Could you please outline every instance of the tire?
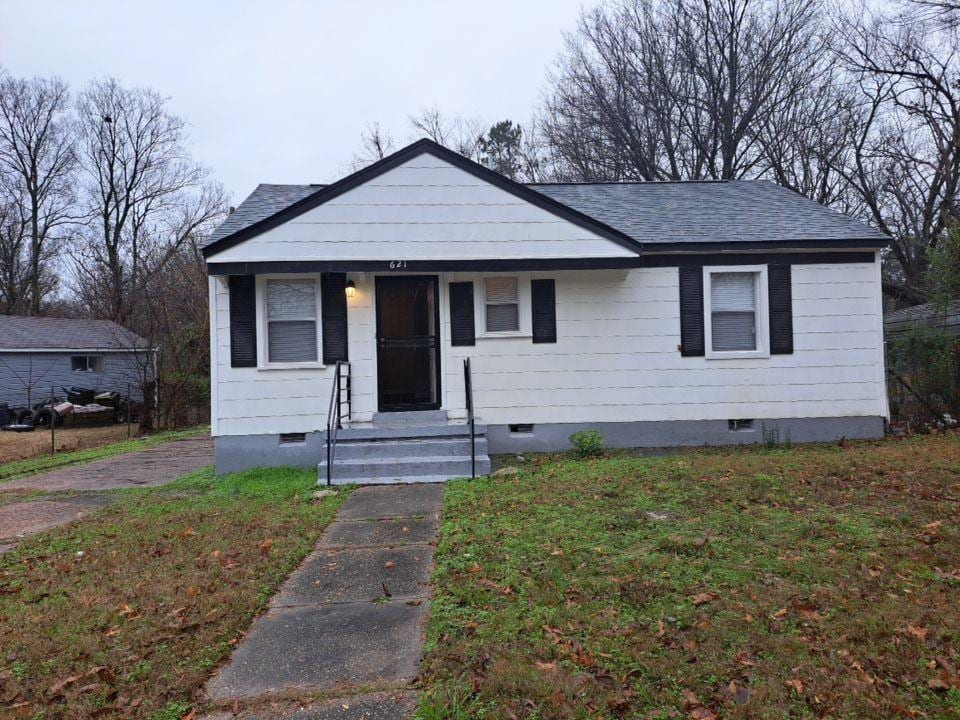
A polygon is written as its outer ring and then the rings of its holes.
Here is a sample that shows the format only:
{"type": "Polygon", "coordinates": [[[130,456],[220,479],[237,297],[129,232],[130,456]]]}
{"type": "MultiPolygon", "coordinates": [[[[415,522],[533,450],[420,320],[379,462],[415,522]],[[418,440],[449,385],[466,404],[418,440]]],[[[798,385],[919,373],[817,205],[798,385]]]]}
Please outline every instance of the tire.
{"type": "Polygon", "coordinates": [[[24,425],[36,425],[36,411],[29,409],[21,410],[17,415],[17,424],[24,425]]]}
{"type": "Polygon", "coordinates": [[[59,427],[63,425],[63,418],[56,410],[49,408],[44,408],[36,412],[35,425],[49,427],[52,417],[55,427],[59,427]]]}

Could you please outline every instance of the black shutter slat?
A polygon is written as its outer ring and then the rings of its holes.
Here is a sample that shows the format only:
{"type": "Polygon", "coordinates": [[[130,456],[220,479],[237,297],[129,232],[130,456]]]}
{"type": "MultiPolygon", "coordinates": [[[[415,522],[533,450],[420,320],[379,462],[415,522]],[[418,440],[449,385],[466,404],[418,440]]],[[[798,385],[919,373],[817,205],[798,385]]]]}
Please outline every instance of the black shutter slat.
{"type": "Polygon", "coordinates": [[[449,286],[451,337],[451,346],[475,346],[474,295],[472,282],[451,282],[449,286]]]}
{"type": "Polygon", "coordinates": [[[346,273],[324,273],[321,277],[321,299],[323,363],[328,364],[348,360],[348,340],[346,286],[346,273]]]}
{"type": "Polygon", "coordinates": [[[770,354],[793,354],[792,291],[791,266],[787,264],[770,264],[768,268],[769,331],[770,335],[770,354]]]}
{"type": "Polygon", "coordinates": [[[556,308],[555,281],[551,279],[539,279],[531,281],[532,311],[532,323],[533,343],[556,343],[557,339],[556,324],[556,308]]]}
{"type": "Polygon", "coordinates": [[[679,267],[681,350],[681,356],[701,356],[705,355],[703,288],[703,269],[699,267],[679,267]]]}
{"type": "Polygon", "coordinates": [[[234,275],[229,277],[230,351],[231,367],[257,367],[256,312],[255,275],[234,275]]]}

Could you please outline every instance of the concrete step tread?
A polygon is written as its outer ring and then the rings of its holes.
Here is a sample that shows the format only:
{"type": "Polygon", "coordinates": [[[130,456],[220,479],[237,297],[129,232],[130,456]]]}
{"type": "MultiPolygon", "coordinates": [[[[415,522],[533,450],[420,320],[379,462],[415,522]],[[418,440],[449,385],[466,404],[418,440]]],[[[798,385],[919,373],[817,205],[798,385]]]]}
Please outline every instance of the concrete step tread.
{"type": "MultiPolygon", "coordinates": [[[[367,440],[376,441],[380,440],[413,439],[440,437],[469,437],[469,426],[465,424],[448,424],[444,425],[415,425],[391,427],[347,427],[337,430],[337,444],[350,440],[367,440]]],[[[475,425],[475,435],[479,437],[485,435],[486,425],[475,425]]]]}
{"type": "MultiPolygon", "coordinates": [[[[470,462],[471,458],[469,455],[430,455],[428,456],[400,456],[396,457],[384,456],[373,458],[343,459],[334,457],[334,466],[350,466],[392,464],[427,463],[445,463],[470,462]]],[[[486,456],[478,453],[476,457],[477,463],[482,459],[489,460],[486,456]]],[[[320,465],[325,467],[326,461],[322,460],[320,465]]]]}
{"type": "MultiPolygon", "coordinates": [[[[390,485],[413,484],[440,484],[455,478],[470,477],[469,469],[466,473],[433,475],[411,475],[389,476],[370,476],[347,478],[334,476],[332,485],[390,485]]],[[[478,476],[482,475],[478,468],[478,476]]]]}
{"type": "MultiPolygon", "coordinates": [[[[469,442],[469,435],[441,435],[443,436],[410,437],[386,438],[376,439],[345,437],[337,437],[337,447],[357,445],[369,445],[380,444],[384,445],[405,444],[422,444],[426,443],[453,444],[469,442]]],[[[478,435],[476,438],[478,442],[486,438],[478,435]]]]}

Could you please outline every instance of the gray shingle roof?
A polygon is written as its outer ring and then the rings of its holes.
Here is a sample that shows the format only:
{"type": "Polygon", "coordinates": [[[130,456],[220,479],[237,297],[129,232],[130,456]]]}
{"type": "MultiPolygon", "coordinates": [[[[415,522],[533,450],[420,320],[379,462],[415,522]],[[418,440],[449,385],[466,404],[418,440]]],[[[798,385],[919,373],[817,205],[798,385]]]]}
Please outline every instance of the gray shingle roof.
{"type": "Polygon", "coordinates": [[[12,316],[0,315],[0,351],[14,349],[56,349],[65,351],[79,349],[144,349],[147,344],[143,338],[110,321],[99,320],[12,316]]]}
{"type": "MultiPolygon", "coordinates": [[[[883,243],[886,237],[867,225],[766,180],[740,180],[734,181],[618,183],[533,184],[529,187],[625,234],[639,242],[648,243],[800,242],[823,240],[868,240],[883,243]]],[[[262,220],[325,186],[319,185],[285,185],[261,184],[210,237],[205,244],[218,240],[262,220]]]]}
{"type": "Polygon", "coordinates": [[[204,246],[238,231],[272,215],[318,190],[322,189],[325,185],[294,185],[260,184],[254,190],[224,221],[204,242],[204,246]]]}
{"type": "Polygon", "coordinates": [[[730,242],[844,240],[886,240],[884,235],[862,223],[767,180],[739,180],[734,181],[562,184],[533,184],[528,186],[619,230],[640,243],[717,243],[730,242]]]}
{"type": "Polygon", "coordinates": [[[960,336],[960,299],[950,303],[945,314],[929,303],[913,306],[888,313],[884,315],[884,329],[886,333],[895,333],[912,327],[923,326],[936,326],[941,327],[951,334],[960,336]]]}

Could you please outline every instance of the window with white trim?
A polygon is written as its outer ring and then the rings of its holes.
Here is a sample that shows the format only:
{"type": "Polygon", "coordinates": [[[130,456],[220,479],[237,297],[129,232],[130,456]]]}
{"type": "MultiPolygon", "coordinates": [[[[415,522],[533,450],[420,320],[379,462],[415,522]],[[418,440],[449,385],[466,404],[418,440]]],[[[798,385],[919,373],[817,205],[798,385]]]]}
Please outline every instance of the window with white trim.
{"type": "Polygon", "coordinates": [[[80,356],[71,356],[71,369],[75,372],[95,372],[102,373],[104,370],[104,357],[96,355],[82,355],[80,356]]]}
{"type": "Polygon", "coordinates": [[[494,276],[484,278],[485,333],[520,332],[520,316],[519,283],[517,277],[494,276]]]}
{"type": "Polygon", "coordinates": [[[762,266],[704,268],[705,291],[704,295],[707,356],[716,358],[731,357],[766,357],[768,352],[766,333],[767,322],[765,313],[766,281],[766,269],[762,266]]]}
{"type": "Polygon", "coordinates": [[[281,280],[267,279],[265,286],[265,313],[267,340],[267,362],[275,363],[318,362],[317,280],[311,279],[299,279],[281,280]]]}

